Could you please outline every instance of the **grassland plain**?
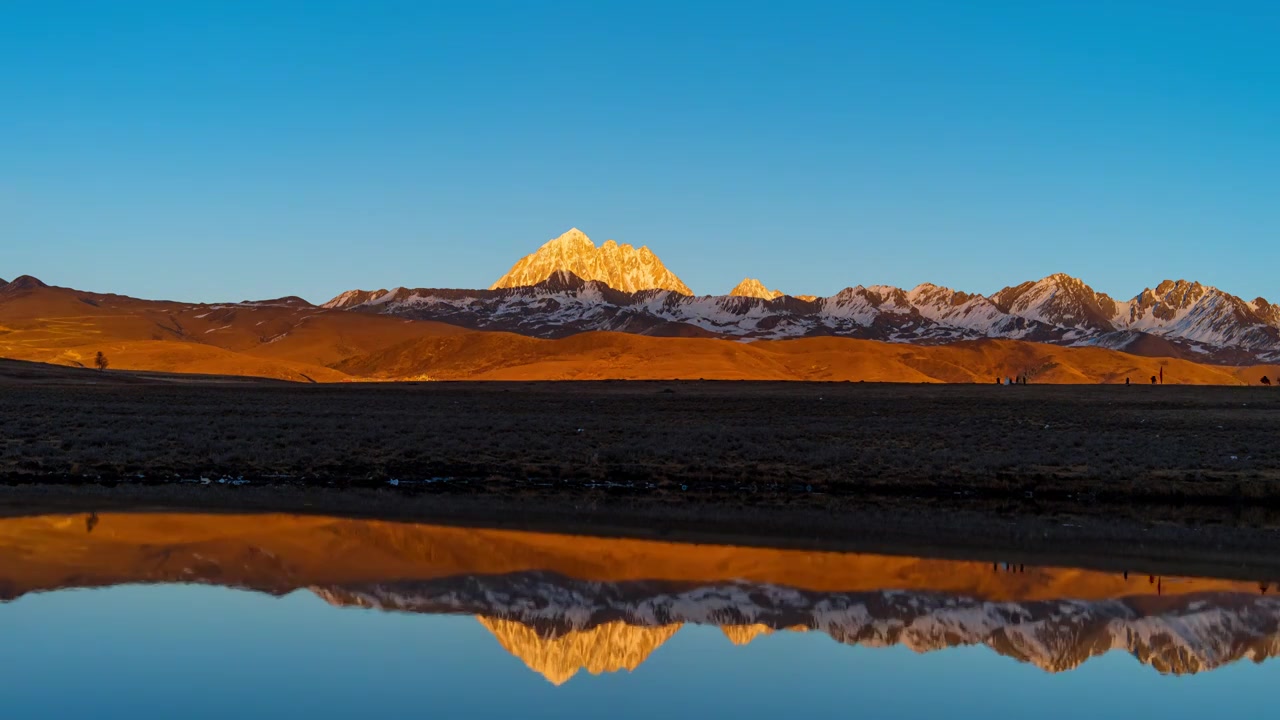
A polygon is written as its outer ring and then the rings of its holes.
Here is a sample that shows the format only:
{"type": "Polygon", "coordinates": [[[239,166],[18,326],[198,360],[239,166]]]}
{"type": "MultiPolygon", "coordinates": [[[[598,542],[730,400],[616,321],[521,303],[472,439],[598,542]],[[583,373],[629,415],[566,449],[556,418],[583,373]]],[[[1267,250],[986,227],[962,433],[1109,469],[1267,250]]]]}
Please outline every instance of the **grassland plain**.
{"type": "Polygon", "coordinates": [[[8,362],[0,379],[0,475],[14,483],[40,479],[110,481],[212,478],[283,479],[322,483],[450,487],[440,477],[491,488],[510,483],[558,483],[592,489],[608,482],[623,490],[768,497],[764,489],[801,488],[832,495],[988,496],[1213,502],[1280,503],[1280,391],[1264,387],[907,385],[903,384],[714,382],[516,382],[305,385],[243,379],[101,373],[8,362]]]}

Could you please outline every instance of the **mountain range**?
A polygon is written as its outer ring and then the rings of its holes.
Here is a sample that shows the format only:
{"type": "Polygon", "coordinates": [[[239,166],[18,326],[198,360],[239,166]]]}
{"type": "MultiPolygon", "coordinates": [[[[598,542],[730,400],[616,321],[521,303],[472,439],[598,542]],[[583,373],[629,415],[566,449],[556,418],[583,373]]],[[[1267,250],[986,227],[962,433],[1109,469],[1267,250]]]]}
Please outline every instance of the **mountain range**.
{"type": "Polygon", "coordinates": [[[1280,371],[1280,308],[1260,298],[1250,302],[1198,283],[1166,281],[1126,302],[1116,301],[1067,275],[1054,275],[983,296],[926,284],[907,290],[885,286],[851,287],[829,297],[791,296],[748,277],[726,296],[697,296],[648,249],[608,242],[599,247],[576,229],[550,241],[520,261],[488,290],[434,289],[349,290],[318,307],[297,296],[223,303],[151,300],[49,285],[29,275],[0,283],[0,357],[90,368],[97,352],[107,353],[112,369],[253,376],[312,382],[408,380],[717,379],[989,383],[992,378],[1023,375],[1038,383],[1124,383],[1162,374],[1179,384],[1253,384],[1280,371]]]}
{"type": "Polygon", "coordinates": [[[916,344],[941,344],[964,340],[1000,338],[1072,346],[1096,346],[1141,354],[1231,364],[1280,360],[1280,308],[1260,297],[1249,301],[1195,281],[1166,280],[1120,302],[1065,273],[1009,286],[987,297],[926,283],[909,289],[881,285],[849,287],[829,297],[785,294],[747,277],[726,296],[697,296],[647,248],[636,249],[610,241],[599,247],[575,228],[522,259],[488,290],[412,289],[350,290],[330,300],[323,307],[441,321],[473,329],[502,330],[542,338],[557,338],[588,331],[615,331],[649,335],[759,339],[837,336],[916,344]]]}

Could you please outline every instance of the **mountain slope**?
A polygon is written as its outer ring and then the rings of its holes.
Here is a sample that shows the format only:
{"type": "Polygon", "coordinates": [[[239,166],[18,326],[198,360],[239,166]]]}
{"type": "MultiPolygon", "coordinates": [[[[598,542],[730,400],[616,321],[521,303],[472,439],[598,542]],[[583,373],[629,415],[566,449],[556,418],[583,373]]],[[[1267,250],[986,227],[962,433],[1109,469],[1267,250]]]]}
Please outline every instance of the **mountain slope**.
{"type": "Polygon", "coordinates": [[[0,357],[88,367],[98,351],[105,352],[114,369],[245,375],[303,381],[332,382],[351,378],[329,366],[353,356],[432,334],[448,335],[467,332],[452,325],[320,309],[298,298],[211,305],[145,300],[51,286],[32,278],[21,278],[0,289],[0,357]]]}
{"type": "Polygon", "coordinates": [[[636,249],[627,244],[619,245],[611,239],[598,247],[576,227],[545,243],[536,252],[521,259],[502,277],[491,286],[490,290],[536,285],[559,271],[567,271],[588,281],[601,281],[616,289],[626,292],[635,292],[651,289],[663,289],[687,295],[694,295],[692,291],[645,246],[636,249]]]}
{"type": "Polygon", "coordinates": [[[475,333],[417,340],[336,364],[334,368],[347,374],[388,379],[426,374],[438,379],[530,380],[535,379],[733,379],[890,382],[993,382],[995,378],[1026,374],[1036,383],[1123,383],[1126,377],[1140,384],[1163,369],[1167,381],[1182,384],[1243,384],[1239,370],[1172,359],[1145,358],[1102,348],[1063,348],[1041,344],[999,340],[970,341],[938,346],[920,346],[829,337],[747,343],[695,338],[653,338],[622,333],[583,333],[555,340],[543,340],[505,333],[475,333]]]}
{"type": "Polygon", "coordinates": [[[1110,331],[1115,329],[1110,320],[1117,314],[1116,304],[1109,296],[1096,292],[1082,281],[1064,274],[1055,274],[1034,282],[1028,282],[1001,290],[989,298],[993,305],[1008,314],[1060,328],[1081,331],[1110,331]]]}
{"type": "Polygon", "coordinates": [[[1239,350],[1270,350],[1280,343],[1280,332],[1274,322],[1277,312],[1262,298],[1250,303],[1212,287],[1193,282],[1165,280],[1154,289],[1146,289],[1131,301],[1120,307],[1121,313],[1119,320],[1124,327],[1195,342],[1211,347],[1232,348],[1239,350]]]}

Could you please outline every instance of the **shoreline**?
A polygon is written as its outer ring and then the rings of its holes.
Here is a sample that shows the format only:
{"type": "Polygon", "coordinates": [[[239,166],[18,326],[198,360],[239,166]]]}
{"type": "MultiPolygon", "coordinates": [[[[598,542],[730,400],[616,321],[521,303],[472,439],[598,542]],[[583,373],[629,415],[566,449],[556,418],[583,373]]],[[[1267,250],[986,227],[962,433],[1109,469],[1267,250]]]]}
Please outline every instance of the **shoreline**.
{"type": "Polygon", "coordinates": [[[986,386],[661,382],[535,383],[428,383],[404,386],[149,384],[71,385],[0,378],[0,512],[26,513],[63,508],[79,512],[148,507],[202,511],[282,511],[633,536],[951,556],[958,553],[998,561],[1042,562],[1045,555],[1118,569],[1186,563],[1240,567],[1280,580],[1280,392],[1245,388],[986,386]]]}
{"type": "Polygon", "coordinates": [[[571,498],[549,494],[540,498],[504,496],[497,493],[465,495],[407,495],[391,489],[377,490],[279,486],[115,486],[38,484],[0,487],[0,517],[107,512],[188,512],[200,514],[286,513],[479,528],[748,547],[917,556],[953,560],[1023,563],[1106,571],[1255,580],[1280,578],[1280,525],[1230,524],[1223,519],[1194,518],[1148,522],[1105,514],[1083,515],[888,503],[864,503],[836,510],[812,507],[776,509],[766,512],[714,503],[665,503],[613,498],[571,498]]]}

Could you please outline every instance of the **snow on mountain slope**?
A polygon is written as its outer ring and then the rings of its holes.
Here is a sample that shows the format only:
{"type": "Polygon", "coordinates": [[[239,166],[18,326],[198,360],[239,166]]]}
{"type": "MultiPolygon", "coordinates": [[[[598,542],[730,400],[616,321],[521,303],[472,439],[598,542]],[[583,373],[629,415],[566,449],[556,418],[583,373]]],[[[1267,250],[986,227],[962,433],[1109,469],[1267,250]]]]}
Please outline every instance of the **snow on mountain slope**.
{"type": "Polygon", "coordinates": [[[1003,312],[1029,320],[1067,329],[1089,332],[1107,332],[1115,329],[1111,322],[1117,312],[1116,302],[1106,295],[1096,292],[1082,281],[1064,274],[1054,274],[1040,280],[1006,288],[991,296],[990,301],[1003,312]]]}
{"type": "Polygon", "coordinates": [[[1259,297],[1247,305],[1267,325],[1280,329],[1280,305],[1269,303],[1266,299],[1259,297]]]}
{"type": "Polygon", "coordinates": [[[588,281],[596,280],[604,282],[612,288],[626,292],[635,292],[648,289],[666,289],[686,295],[694,294],[675,274],[669,271],[646,245],[637,249],[627,244],[620,245],[611,239],[598,247],[576,227],[541,246],[535,253],[521,259],[502,277],[491,286],[490,290],[537,285],[557,271],[567,271],[588,281]]]}
{"type": "Polygon", "coordinates": [[[411,318],[437,320],[475,329],[510,331],[537,337],[556,338],[587,331],[605,330],[658,335],[705,335],[747,339],[776,339],[830,335],[895,342],[934,344],[983,338],[1005,338],[1068,345],[1091,345],[1145,354],[1234,363],[1280,358],[1280,329],[1266,323],[1247,303],[1215,291],[1179,311],[1146,296],[1120,304],[1074,280],[1051,278],[1005,290],[990,298],[926,284],[907,291],[888,286],[849,287],[830,297],[807,300],[784,295],[772,299],[744,296],[690,296],[662,289],[625,293],[598,281],[586,281],[567,271],[557,271],[536,285],[494,290],[405,289],[345,292],[324,307],[400,315],[411,318]]]}
{"type": "Polygon", "coordinates": [[[327,309],[341,309],[368,304],[376,298],[382,297],[388,294],[388,290],[383,289],[374,291],[354,290],[346,291],[320,306],[327,309]]]}
{"type": "Polygon", "coordinates": [[[1146,289],[1130,302],[1123,305],[1118,321],[1123,327],[1176,338],[1213,347],[1233,347],[1247,349],[1270,349],[1280,342],[1280,332],[1274,322],[1275,310],[1260,298],[1252,304],[1212,287],[1195,282],[1165,280],[1154,289],[1146,289]]]}
{"type": "Polygon", "coordinates": [[[909,302],[925,317],[932,321],[949,324],[959,327],[968,327],[985,330],[992,327],[1007,315],[985,297],[978,295],[971,295],[926,283],[917,286],[906,293],[909,302]]]}

